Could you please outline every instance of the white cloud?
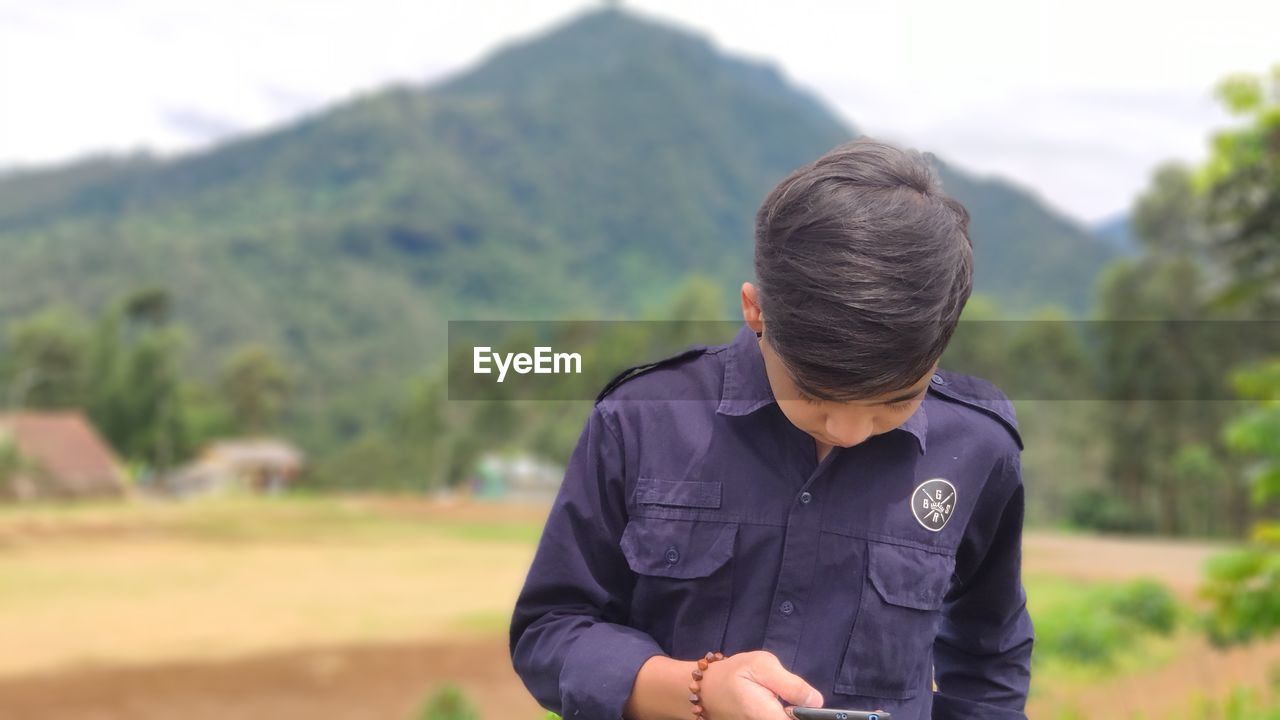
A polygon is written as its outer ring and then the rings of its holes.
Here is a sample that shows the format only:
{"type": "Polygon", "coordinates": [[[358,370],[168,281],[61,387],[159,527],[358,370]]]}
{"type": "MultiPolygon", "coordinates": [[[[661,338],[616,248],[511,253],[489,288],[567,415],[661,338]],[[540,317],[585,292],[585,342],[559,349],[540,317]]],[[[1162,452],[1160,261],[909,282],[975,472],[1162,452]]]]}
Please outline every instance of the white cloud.
{"type": "MultiPolygon", "coordinates": [[[[793,80],[816,93],[865,132],[926,149],[979,173],[997,174],[1032,188],[1052,204],[1090,221],[1126,207],[1155,164],[1167,158],[1200,159],[1208,131],[1229,121],[1207,95],[1212,83],[1230,71],[1261,71],[1280,59],[1271,31],[1280,24],[1280,4],[1265,0],[1225,0],[1196,4],[1149,0],[1013,0],[832,3],[827,0],[793,0],[785,4],[718,0],[639,0],[625,4],[710,34],[719,46],[751,57],[775,59],[793,80]]],[[[290,0],[175,3],[171,0],[45,1],[0,0],[0,165],[58,162],[92,151],[149,148],[171,151],[197,147],[230,132],[259,130],[392,81],[424,82],[469,66],[498,44],[536,32],[591,4],[576,0],[437,2],[290,0]]]]}

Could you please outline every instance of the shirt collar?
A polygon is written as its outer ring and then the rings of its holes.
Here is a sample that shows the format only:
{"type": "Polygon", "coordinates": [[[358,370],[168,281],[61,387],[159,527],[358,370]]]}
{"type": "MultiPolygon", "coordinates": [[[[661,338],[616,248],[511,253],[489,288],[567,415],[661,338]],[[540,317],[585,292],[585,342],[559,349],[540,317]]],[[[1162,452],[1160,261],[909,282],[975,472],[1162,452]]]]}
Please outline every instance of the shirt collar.
{"type": "MultiPolygon", "coordinates": [[[[755,332],[744,322],[737,334],[727,347],[725,354],[722,398],[717,409],[718,414],[737,416],[747,415],[765,406],[776,402],[769,381],[755,332]]],[[[895,430],[903,430],[912,434],[916,438],[921,454],[925,451],[928,423],[923,400],[913,414],[895,430]]]]}

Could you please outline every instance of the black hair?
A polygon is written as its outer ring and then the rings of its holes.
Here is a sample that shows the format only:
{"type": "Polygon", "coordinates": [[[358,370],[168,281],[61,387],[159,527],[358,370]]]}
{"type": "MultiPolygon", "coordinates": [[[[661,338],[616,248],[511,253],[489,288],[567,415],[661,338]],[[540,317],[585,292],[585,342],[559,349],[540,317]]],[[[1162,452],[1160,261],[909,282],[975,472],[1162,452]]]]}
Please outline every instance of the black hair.
{"type": "Polygon", "coordinates": [[[765,324],[764,338],[784,362],[801,392],[820,399],[841,401],[868,398],[907,388],[918,381],[944,352],[972,290],[973,254],[968,232],[969,214],[960,202],[944,194],[936,171],[922,153],[867,138],[841,144],[813,162],[793,171],[768,194],[757,213],[755,231],[755,272],[765,324]]]}

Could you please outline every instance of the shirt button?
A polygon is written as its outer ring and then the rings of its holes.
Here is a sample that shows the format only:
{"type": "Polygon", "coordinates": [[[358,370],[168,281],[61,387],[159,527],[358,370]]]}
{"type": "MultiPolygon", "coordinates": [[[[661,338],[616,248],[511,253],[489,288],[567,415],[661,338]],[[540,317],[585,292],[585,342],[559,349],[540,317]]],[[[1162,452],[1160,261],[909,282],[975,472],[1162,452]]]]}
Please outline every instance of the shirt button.
{"type": "Polygon", "coordinates": [[[945,384],[946,381],[938,374],[933,374],[931,378],[931,382],[935,384],[945,384]]]}
{"type": "Polygon", "coordinates": [[[802,504],[807,504],[811,502],[812,498],[812,494],[806,490],[800,495],[799,499],[802,504]]]}
{"type": "Polygon", "coordinates": [[[792,602],[788,600],[789,601],[783,601],[780,606],[779,609],[781,613],[788,616],[792,614],[795,608],[792,602]]]}
{"type": "Polygon", "coordinates": [[[677,563],[680,557],[679,551],[673,546],[667,549],[665,556],[666,559],[669,564],[673,564],[677,563]]]}

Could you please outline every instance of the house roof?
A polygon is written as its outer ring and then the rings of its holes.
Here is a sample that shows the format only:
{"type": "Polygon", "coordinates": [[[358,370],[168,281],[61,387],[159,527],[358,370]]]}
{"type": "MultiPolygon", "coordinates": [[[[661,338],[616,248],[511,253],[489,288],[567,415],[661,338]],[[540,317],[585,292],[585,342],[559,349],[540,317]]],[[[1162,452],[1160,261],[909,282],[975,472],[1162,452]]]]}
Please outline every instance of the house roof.
{"type": "Polygon", "coordinates": [[[120,494],[125,490],[124,476],[119,459],[82,412],[73,411],[26,411],[0,415],[0,434],[11,436],[20,457],[37,468],[36,476],[53,486],[48,489],[58,494],[76,495],[99,494],[120,494]]]}
{"type": "Polygon", "coordinates": [[[296,468],[301,466],[304,458],[302,451],[286,441],[275,438],[241,438],[223,440],[212,443],[205,449],[204,458],[205,462],[219,462],[237,466],[258,466],[288,468],[296,468]]]}

